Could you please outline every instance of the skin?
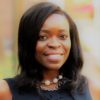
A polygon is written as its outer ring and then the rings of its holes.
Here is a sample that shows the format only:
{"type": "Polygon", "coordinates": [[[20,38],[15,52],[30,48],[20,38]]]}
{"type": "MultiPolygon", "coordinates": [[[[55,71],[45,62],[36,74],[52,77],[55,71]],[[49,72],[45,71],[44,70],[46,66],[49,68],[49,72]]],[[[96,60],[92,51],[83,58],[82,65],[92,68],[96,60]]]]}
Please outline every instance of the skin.
{"type": "Polygon", "coordinates": [[[68,58],[70,51],[71,47],[71,43],[69,29],[69,24],[67,19],[64,15],[58,14],[53,14],[47,18],[42,27],[39,34],[39,38],[37,42],[36,49],[35,57],[38,62],[43,66],[45,67],[44,75],[44,79],[51,79],[56,76],[58,75],[59,71],[59,70],[68,58]]]}
{"type": "MultiPolygon", "coordinates": [[[[44,75],[44,79],[42,80],[50,80],[57,76],[59,74],[59,70],[65,62],[66,61],[67,61],[70,51],[71,47],[71,43],[69,29],[69,25],[68,21],[64,15],[56,14],[52,14],[52,15],[48,17],[46,21],[44,23],[42,27],[40,32],[38,41],[37,42],[35,56],[36,60],[45,68],[43,75],[44,75]]],[[[0,100],[12,100],[12,95],[10,91],[9,87],[5,80],[0,80],[0,100]]],[[[52,84],[46,87],[51,88],[52,88],[56,86],[58,84],[52,84]]],[[[43,83],[42,86],[44,86],[43,83]]]]}
{"type": "Polygon", "coordinates": [[[6,81],[4,80],[0,80],[0,100],[12,100],[12,95],[10,91],[9,87],[6,81]]]}
{"type": "MultiPolygon", "coordinates": [[[[69,29],[69,24],[67,19],[64,15],[56,14],[52,14],[52,15],[48,17],[46,21],[44,23],[42,27],[40,32],[38,41],[37,42],[35,56],[36,59],[45,69],[43,74],[44,78],[43,80],[50,80],[57,76],[59,74],[59,70],[65,62],[66,61],[67,61],[70,51],[71,47],[71,43],[69,29]]],[[[0,80],[0,100],[12,100],[12,96],[8,85],[5,80],[0,80]]],[[[48,86],[47,87],[51,89],[52,88],[56,86],[58,84],[52,84],[48,86]]],[[[41,85],[44,86],[44,84],[41,85]]]]}

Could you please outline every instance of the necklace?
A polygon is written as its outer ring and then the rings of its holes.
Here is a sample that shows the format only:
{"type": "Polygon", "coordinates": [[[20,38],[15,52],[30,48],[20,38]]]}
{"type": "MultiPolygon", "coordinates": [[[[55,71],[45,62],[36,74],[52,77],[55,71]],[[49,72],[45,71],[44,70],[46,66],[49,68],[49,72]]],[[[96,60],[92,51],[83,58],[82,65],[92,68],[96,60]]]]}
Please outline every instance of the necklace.
{"type": "Polygon", "coordinates": [[[62,75],[58,75],[60,76],[53,78],[55,79],[49,80],[43,80],[41,83],[47,86],[49,86],[49,85],[58,83],[59,80],[63,78],[63,76],[62,75]]]}
{"type": "Polygon", "coordinates": [[[51,80],[44,80],[40,83],[39,87],[43,90],[52,91],[60,89],[59,88],[59,81],[63,79],[63,77],[64,76],[60,75],[59,76],[54,78],[51,80]],[[53,84],[53,85],[55,86],[51,87],[49,86],[53,84]]]}
{"type": "Polygon", "coordinates": [[[52,91],[57,90],[61,88],[62,88],[65,83],[70,82],[70,80],[65,77],[62,76],[62,75],[58,75],[60,76],[53,78],[55,79],[49,80],[44,80],[41,82],[39,82],[38,87],[39,88],[43,90],[52,91]],[[55,85],[53,87],[49,86],[51,85],[55,85]]]}
{"type": "Polygon", "coordinates": [[[40,85],[40,88],[43,90],[50,91],[54,91],[59,89],[58,84],[57,84],[53,87],[52,88],[40,85]]]}

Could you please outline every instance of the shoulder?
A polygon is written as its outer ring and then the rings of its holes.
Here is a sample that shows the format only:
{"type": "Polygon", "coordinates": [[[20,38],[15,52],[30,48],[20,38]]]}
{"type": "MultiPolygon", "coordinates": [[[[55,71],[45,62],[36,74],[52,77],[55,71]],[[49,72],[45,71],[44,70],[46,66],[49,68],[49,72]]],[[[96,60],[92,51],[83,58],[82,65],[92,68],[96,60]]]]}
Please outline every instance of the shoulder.
{"type": "Polygon", "coordinates": [[[92,100],[91,97],[89,86],[87,77],[83,76],[80,76],[80,77],[78,81],[77,86],[73,94],[74,94],[74,95],[76,99],[77,100],[92,100]],[[83,98],[85,99],[82,99],[83,98]]]}
{"type": "Polygon", "coordinates": [[[85,100],[92,100],[92,97],[90,91],[88,80],[86,77],[83,77],[82,81],[81,82],[82,86],[81,84],[81,89],[80,93],[79,98],[85,98],[85,100]]]}
{"type": "Polygon", "coordinates": [[[4,91],[8,91],[9,89],[8,83],[4,80],[1,79],[0,82],[0,92],[4,91]]]}
{"type": "Polygon", "coordinates": [[[11,100],[11,94],[10,89],[8,83],[4,80],[0,80],[0,100],[2,100],[6,98],[10,98],[11,100]]]}
{"type": "Polygon", "coordinates": [[[87,99],[88,100],[92,100],[92,97],[89,85],[89,81],[87,79],[87,82],[85,86],[84,87],[84,94],[87,99]]]}

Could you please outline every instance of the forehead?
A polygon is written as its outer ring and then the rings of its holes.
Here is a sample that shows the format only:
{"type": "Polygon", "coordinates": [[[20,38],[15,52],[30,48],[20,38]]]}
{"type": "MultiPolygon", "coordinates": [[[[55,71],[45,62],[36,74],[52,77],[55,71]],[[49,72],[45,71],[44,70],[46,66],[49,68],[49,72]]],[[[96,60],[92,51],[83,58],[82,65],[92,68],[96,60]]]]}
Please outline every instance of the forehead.
{"type": "Polygon", "coordinates": [[[60,14],[53,14],[49,16],[45,21],[42,28],[49,28],[47,27],[52,28],[59,28],[57,27],[62,28],[63,28],[67,29],[65,28],[69,29],[69,23],[67,17],[64,16],[66,15],[60,14]]]}

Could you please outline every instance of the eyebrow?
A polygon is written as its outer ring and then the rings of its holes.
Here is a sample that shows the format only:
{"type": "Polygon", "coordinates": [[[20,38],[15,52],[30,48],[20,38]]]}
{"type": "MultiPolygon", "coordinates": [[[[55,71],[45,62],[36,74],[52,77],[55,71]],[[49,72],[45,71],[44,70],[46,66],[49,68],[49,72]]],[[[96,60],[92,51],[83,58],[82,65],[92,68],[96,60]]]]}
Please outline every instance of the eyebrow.
{"type": "Polygon", "coordinates": [[[43,29],[39,32],[50,33],[50,31],[46,29],[43,29]]]}
{"type": "MultiPolygon", "coordinates": [[[[51,33],[50,31],[46,29],[42,29],[41,32],[48,33],[48,34],[51,33]]],[[[59,32],[69,32],[69,31],[64,29],[60,29],[59,32]]]]}

